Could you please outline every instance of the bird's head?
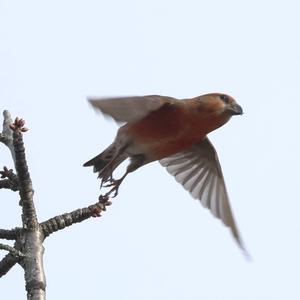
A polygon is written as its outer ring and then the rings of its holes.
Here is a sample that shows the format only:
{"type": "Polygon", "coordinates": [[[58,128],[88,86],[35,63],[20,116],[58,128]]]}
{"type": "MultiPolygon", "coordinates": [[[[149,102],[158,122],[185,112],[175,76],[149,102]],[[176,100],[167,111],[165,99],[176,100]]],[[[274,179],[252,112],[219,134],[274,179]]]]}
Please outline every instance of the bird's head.
{"type": "Polygon", "coordinates": [[[238,105],[234,99],[230,96],[225,94],[217,93],[210,93],[190,99],[187,99],[185,103],[187,104],[192,115],[194,115],[197,123],[203,127],[203,124],[205,124],[205,129],[206,133],[216,129],[228,122],[230,118],[234,115],[242,115],[243,111],[240,105],[238,105]]]}
{"type": "Polygon", "coordinates": [[[221,115],[225,117],[229,117],[229,118],[234,115],[242,115],[243,113],[242,107],[238,104],[237,103],[234,98],[228,95],[220,93],[213,93],[209,94],[203,95],[199,97],[199,101],[205,110],[209,111],[214,114],[221,115]]]}

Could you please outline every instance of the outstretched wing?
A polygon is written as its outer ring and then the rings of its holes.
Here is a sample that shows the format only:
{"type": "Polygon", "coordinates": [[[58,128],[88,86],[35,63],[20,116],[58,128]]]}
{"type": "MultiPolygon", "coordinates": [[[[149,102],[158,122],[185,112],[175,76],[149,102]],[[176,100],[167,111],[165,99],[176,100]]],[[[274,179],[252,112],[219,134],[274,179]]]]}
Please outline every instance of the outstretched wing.
{"type": "Polygon", "coordinates": [[[100,110],[102,113],[110,116],[118,122],[134,122],[144,117],[149,114],[149,113],[158,109],[166,103],[173,103],[177,99],[170,97],[155,95],[150,95],[148,96],[120,97],[116,98],[90,98],[89,100],[92,106],[96,109],[100,110]]]}
{"type": "Polygon", "coordinates": [[[233,235],[240,247],[245,251],[245,249],[233,217],[225,184],[220,164],[215,149],[207,137],[205,139],[190,148],[190,149],[160,160],[161,165],[165,167],[170,174],[174,176],[177,181],[182,184],[184,188],[190,192],[193,197],[200,200],[204,207],[208,208],[214,216],[222,220],[224,224],[230,228],[233,235]]]}

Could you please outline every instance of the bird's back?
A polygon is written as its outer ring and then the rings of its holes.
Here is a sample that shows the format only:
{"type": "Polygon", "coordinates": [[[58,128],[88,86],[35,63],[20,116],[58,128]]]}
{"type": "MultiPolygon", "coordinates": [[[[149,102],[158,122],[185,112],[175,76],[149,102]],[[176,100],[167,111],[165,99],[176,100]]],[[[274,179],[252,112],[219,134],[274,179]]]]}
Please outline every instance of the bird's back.
{"type": "Polygon", "coordinates": [[[127,125],[127,131],[130,136],[132,136],[135,143],[141,145],[149,151],[153,158],[158,159],[174,154],[185,149],[201,139],[201,133],[197,134],[190,134],[191,132],[189,129],[190,117],[187,109],[183,101],[179,101],[171,104],[167,103],[157,110],[152,112],[142,119],[135,123],[127,125]]]}

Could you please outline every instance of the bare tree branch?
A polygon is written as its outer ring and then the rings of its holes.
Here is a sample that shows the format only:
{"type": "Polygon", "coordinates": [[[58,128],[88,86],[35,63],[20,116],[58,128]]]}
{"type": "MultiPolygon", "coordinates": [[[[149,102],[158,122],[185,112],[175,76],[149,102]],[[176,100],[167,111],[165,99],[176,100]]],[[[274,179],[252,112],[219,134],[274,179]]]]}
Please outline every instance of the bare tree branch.
{"type": "MultiPolygon", "coordinates": [[[[22,259],[14,257],[11,253],[7,254],[0,263],[0,276],[4,276],[18,261],[24,269],[27,294],[27,299],[41,300],[45,299],[45,294],[46,282],[43,267],[43,244],[44,236],[39,226],[33,200],[34,193],[30,176],[26,160],[25,151],[22,132],[28,131],[24,126],[24,120],[17,118],[13,124],[8,110],[3,112],[4,117],[3,130],[0,136],[0,141],[4,143],[10,150],[14,161],[17,174],[19,193],[21,199],[20,204],[22,207],[22,218],[23,228],[22,233],[17,238],[15,245],[19,246],[22,249],[15,247],[16,251],[20,250],[26,255],[22,259]]],[[[13,182],[16,183],[13,173],[6,168],[1,173],[2,177],[6,177],[13,182]]],[[[6,250],[12,250],[3,245],[6,250]]]]}
{"type": "Polygon", "coordinates": [[[103,211],[106,211],[106,207],[111,205],[111,202],[106,198],[99,196],[99,202],[96,203],[87,207],[75,210],[72,212],[63,214],[52,218],[40,224],[41,227],[44,234],[45,238],[51,234],[57,231],[62,230],[67,227],[72,225],[83,221],[91,217],[101,217],[100,213],[103,211]]]}
{"type": "MultiPolygon", "coordinates": [[[[13,122],[10,114],[8,110],[4,110],[3,115],[4,119],[2,132],[0,134],[0,141],[8,147],[11,153],[14,163],[15,165],[15,154],[13,144],[13,132],[10,126],[13,122]]],[[[15,256],[10,253],[8,253],[0,262],[0,277],[4,276],[18,261],[19,258],[15,256]]],[[[15,239],[16,237],[16,232],[12,230],[13,231],[1,229],[0,232],[0,237],[4,239],[15,239]]],[[[10,183],[13,188],[14,184],[12,182],[10,183]]],[[[7,183],[1,183],[5,185],[7,183]]],[[[17,242],[14,244],[17,245],[17,242]]]]}
{"type": "MultiPolygon", "coordinates": [[[[4,118],[2,131],[0,134],[0,141],[8,147],[11,153],[14,162],[15,164],[15,153],[13,145],[13,131],[10,127],[13,121],[12,120],[9,111],[5,110],[3,113],[4,118]]],[[[8,178],[8,180],[1,180],[0,183],[0,189],[3,188],[10,189],[14,191],[18,191],[18,181],[17,177],[13,172],[12,170],[8,170],[5,166],[3,170],[4,171],[0,171],[1,178],[8,178]]]]}
{"type": "Polygon", "coordinates": [[[4,119],[3,124],[3,129],[1,134],[0,132],[0,142],[4,143],[9,149],[11,153],[14,163],[15,161],[15,154],[13,144],[13,132],[10,126],[13,122],[13,121],[9,112],[10,111],[4,110],[3,115],[4,119]]]}
{"type": "Polygon", "coordinates": [[[43,265],[43,256],[44,252],[43,243],[46,237],[57,231],[62,230],[67,227],[93,217],[100,217],[100,213],[106,210],[107,206],[111,205],[108,195],[100,196],[98,202],[87,207],[75,210],[71,212],[56,216],[40,224],[38,222],[36,211],[34,206],[33,197],[34,193],[26,159],[22,133],[28,130],[24,126],[24,120],[17,118],[13,124],[9,111],[4,111],[4,120],[2,133],[0,133],[0,142],[4,143],[10,150],[13,158],[17,175],[11,170],[5,167],[0,173],[2,180],[0,180],[0,188],[7,188],[14,191],[19,190],[20,199],[20,204],[22,208],[22,228],[17,228],[9,230],[0,229],[0,239],[15,240],[14,246],[0,244],[0,249],[5,250],[10,252],[0,261],[0,277],[4,276],[17,262],[23,267],[25,274],[25,283],[27,294],[27,299],[32,300],[45,300],[46,280],[43,265]]]}
{"type": "Polygon", "coordinates": [[[33,198],[34,191],[32,187],[32,183],[28,169],[25,153],[25,147],[24,149],[22,130],[25,122],[21,119],[17,118],[14,123],[11,127],[13,130],[13,143],[15,155],[15,165],[17,173],[19,184],[19,194],[21,198],[20,203],[22,207],[22,215],[23,227],[28,229],[33,230],[38,228],[38,222],[36,212],[34,205],[33,198]]]}
{"type": "Polygon", "coordinates": [[[20,264],[23,268],[25,272],[25,285],[27,293],[27,300],[45,300],[46,281],[43,264],[43,260],[44,248],[42,244],[44,239],[44,236],[41,230],[39,228],[34,230],[25,230],[25,234],[22,238],[22,245],[23,243],[22,252],[26,255],[20,262],[20,264]]]}
{"type": "Polygon", "coordinates": [[[18,190],[9,179],[4,179],[6,180],[0,180],[0,189],[9,189],[13,191],[17,191],[18,190]]]}
{"type": "Polygon", "coordinates": [[[0,239],[12,240],[16,240],[20,232],[20,228],[16,228],[14,229],[8,230],[4,229],[0,229],[0,239]]]}
{"type": "Polygon", "coordinates": [[[22,133],[28,130],[24,127],[25,121],[21,119],[16,118],[14,123],[9,126],[13,131],[13,142],[15,157],[15,165],[17,173],[19,185],[19,194],[21,198],[20,203],[22,207],[22,213],[23,233],[18,241],[19,241],[22,246],[21,250],[26,255],[20,262],[25,272],[25,283],[27,294],[27,299],[32,300],[41,300],[45,299],[46,280],[43,265],[43,256],[44,250],[43,245],[44,235],[39,226],[33,200],[33,195],[34,193],[26,159],[22,133]]]}
{"type": "MultiPolygon", "coordinates": [[[[8,253],[0,262],[0,277],[4,276],[15,264],[21,261],[23,257],[19,256],[16,256],[11,253],[8,253]]],[[[21,244],[20,240],[17,240],[14,244],[14,249],[15,249],[20,252],[21,244]]]]}
{"type": "Polygon", "coordinates": [[[5,188],[10,189],[14,191],[17,191],[18,189],[18,178],[16,174],[14,174],[12,169],[8,169],[7,167],[4,167],[2,171],[0,171],[1,179],[8,178],[7,180],[0,180],[0,188],[5,188]]]}
{"type": "Polygon", "coordinates": [[[5,168],[4,166],[3,171],[0,171],[1,178],[7,178],[9,179],[0,180],[0,189],[3,188],[10,189],[13,191],[18,191],[18,179],[17,175],[14,174],[12,169],[9,170],[6,166],[5,168]]]}
{"type": "Polygon", "coordinates": [[[8,253],[0,262],[0,278],[8,273],[9,270],[18,262],[18,258],[16,257],[10,253],[8,253]]]}
{"type": "Polygon", "coordinates": [[[23,253],[11,246],[0,243],[0,250],[5,250],[7,251],[15,257],[17,258],[21,258],[25,256],[23,253]]]}

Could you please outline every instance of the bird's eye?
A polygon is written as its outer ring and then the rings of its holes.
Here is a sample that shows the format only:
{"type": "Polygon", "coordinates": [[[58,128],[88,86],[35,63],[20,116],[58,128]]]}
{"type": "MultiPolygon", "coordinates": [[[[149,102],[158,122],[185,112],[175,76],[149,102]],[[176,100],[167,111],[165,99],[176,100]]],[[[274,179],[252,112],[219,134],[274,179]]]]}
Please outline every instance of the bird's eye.
{"type": "Polygon", "coordinates": [[[229,103],[229,97],[226,95],[222,94],[221,96],[220,94],[220,99],[225,103],[229,103]]]}

